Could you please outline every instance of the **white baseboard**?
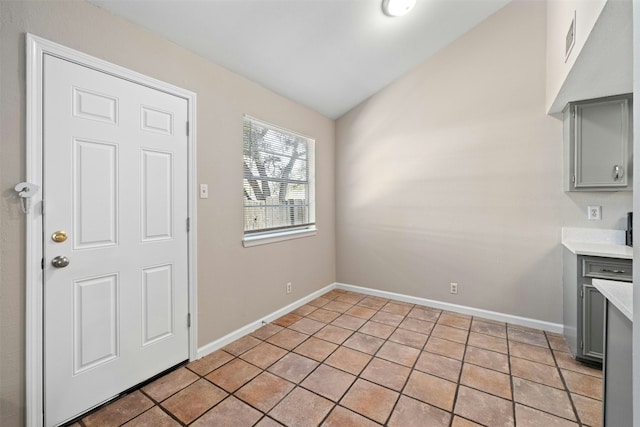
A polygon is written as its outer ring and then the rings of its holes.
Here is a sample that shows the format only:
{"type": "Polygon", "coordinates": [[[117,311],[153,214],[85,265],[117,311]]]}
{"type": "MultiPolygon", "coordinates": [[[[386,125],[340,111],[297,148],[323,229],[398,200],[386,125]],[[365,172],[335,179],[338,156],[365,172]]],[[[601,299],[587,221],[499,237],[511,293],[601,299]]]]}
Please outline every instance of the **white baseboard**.
{"type": "Polygon", "coordinates": [[[386,298],[430,307],[489,319],[547,331],[561,334],[563,331],[563,324],[554,323],[502,313],[460,305],[437,301],[424,298],[416,297],[390,292],[340,283],[335,283],[334,288],[346,290],[374,296],[386,298]]]}
{"type": "Polygon", "coordinates": [[[336,287],[335,282],[310,294],[262,318],[244,326],[218,339],[198,348],[196,359],[203,357],[254,331],[267,323],[269,323],[298,308],[306,304],[316,298],[328,292],[336,287]]]}
{"type": "Polygon", "coordinates": [[[554,323],[481,309],[438,301],[396,293],[341,283],[333,283],[302,298],[262,318],[244,326],[218,339],[198,348],[197,353],[197,360],[252,332],[262,326],[288,313],[322,295],[334,289],[339,289],[425,306],[489,319],[561,334],[563,333],[563,324],[554,323]]]}

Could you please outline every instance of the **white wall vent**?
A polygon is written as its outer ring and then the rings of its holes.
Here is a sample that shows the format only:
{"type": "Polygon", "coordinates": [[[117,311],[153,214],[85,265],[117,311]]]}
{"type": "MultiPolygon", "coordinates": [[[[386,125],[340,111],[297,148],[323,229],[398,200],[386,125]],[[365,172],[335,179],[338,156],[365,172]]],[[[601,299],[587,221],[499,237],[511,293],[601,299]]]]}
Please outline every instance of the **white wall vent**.
{"type": "Polygon", "coordinates": [[[565,63],[568,58],[570,54],[575,43],[575,39],[576,17],[576,13],[574,10],[574,15],[566,35],[565,46],[565,63]]]}

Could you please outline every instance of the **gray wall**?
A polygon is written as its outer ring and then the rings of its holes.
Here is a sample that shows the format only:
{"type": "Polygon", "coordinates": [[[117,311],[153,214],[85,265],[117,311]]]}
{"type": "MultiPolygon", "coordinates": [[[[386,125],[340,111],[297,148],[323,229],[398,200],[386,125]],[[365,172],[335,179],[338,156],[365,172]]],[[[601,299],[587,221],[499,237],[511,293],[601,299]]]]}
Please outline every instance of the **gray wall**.
{"type": "Polygon", "coordinates": [[[196,92],[198,97],[197,118],[198,182],[209,184],[210,199],[198,201],[198,253],[199,347],[335,281],[334,178],[334,121],[313,112],[85,2],[16,2],[0,1],[0,179],[2,192],[0,230],[0,426],[20,426],[24,423],[25,267],[24,250],[25,220],[12,188],[25,178],[25,32],[29,32],[134,70],[196,92]],[[317,236],[246,249],[241,244],[243,229],[241,180],[242,176],[242,116],[244,112],[256,117],[316,138],[317,220],[319,231],[317,236]],[[285,283],[293,282],[293,294],[285,295],[285,283]]]}
{"type": "Polygon", "coordinates": [[[544,2],[514,1],[421,65],[337,121],[337,278],[341,282],[553,322],[562,323],[561,226],[625,228],[624,214],[631,209],[631,193],[564,194],[562,190],[562,122],[545,114],[545,94],[546,6],[544,2]],[[603,205],[603,221],[595,222],[586,220],[586,205],[603,205]],[[459,283],[459,295],[449,294],[449,282],[459,283]]]}

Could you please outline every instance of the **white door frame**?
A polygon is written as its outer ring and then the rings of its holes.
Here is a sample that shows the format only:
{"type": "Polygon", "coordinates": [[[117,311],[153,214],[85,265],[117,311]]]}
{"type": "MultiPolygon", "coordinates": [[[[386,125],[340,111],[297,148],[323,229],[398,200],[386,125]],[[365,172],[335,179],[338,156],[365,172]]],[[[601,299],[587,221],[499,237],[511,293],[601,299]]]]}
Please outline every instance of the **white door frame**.
{"type": "MultiPolygon", "coordinates": [[[[26,180],[42,188],[43,152],[43,102],[43,55],[48,54],[142,85],[182,98],[187,99],[189,128],[188,143],[188,213],[190,220],[190,231],[188,237],[188,266],[189,312],[192,320],[189,332],[189,359],[194,360],[197,355],[197,329],[196,242],[197,232],[196,209],[196,94],[191,92],[74,50],[28,33],[26,39],[27,60],[26,75],[27,102],[26,131],[26,180]]],[[[30,208],[26,215],[26,418],[28,427],[39,427],[43,425],[44,407],[43,364],[44,360],[43,347],[43,278],[42,261],[43,257],[42,190],[30,199],[30,208]]]]}

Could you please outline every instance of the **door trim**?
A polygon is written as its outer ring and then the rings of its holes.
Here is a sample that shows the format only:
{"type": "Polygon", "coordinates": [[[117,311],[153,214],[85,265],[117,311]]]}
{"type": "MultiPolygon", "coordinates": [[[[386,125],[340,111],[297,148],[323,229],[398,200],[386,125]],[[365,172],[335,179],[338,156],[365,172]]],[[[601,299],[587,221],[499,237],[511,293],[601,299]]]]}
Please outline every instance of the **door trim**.
{"type": "MultiPolygon", "coordinates": [[[[189,360],[195,360],[197,356],[197,263],[196,171],[196,94],[192,92],[155,79],[27,33],[26,40],[26,180],[42,188],[43,150],[43,102],[43,56],[47,54],[102,72],[182,98],[187,100],[189,128],[188,142],[188,213],[190,220],[190,229],[188,235],[188,308],[192,321],[189,331],[189,360]]],[[[43,295],[42,290],[43,278],[42,261],[43,257],[42,192],[38,192],[31,200],[31,208],[26,216],[26,420],[28,427],[38,427],[43,425],[44,412],[43,295]]]]}

